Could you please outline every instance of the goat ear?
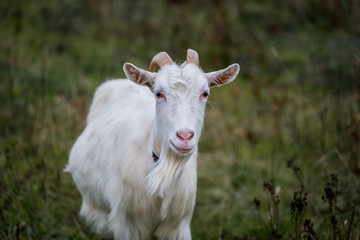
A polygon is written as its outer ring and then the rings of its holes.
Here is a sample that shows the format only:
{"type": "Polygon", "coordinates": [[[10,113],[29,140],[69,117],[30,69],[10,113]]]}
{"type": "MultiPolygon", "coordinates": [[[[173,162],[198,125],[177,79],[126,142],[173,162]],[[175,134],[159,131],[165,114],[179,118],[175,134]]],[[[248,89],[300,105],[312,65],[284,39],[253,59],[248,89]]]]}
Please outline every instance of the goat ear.
{"type": "Polygon", "coordinates": [[[220,70],[208,73],[205,74],[208,81],[210,87],[217,86],[221,86],[230,82],[234,80],[238,74],[240,70],[240,68],[239,64],[233,64],[231,65],[225,69],[220,70]]]}
{"type": "Polygon", "coordinates": [[[140,85],[144,85],[147,86],[152,89],[154,84],[154,80],[156,76],[156,73],[149,72],[139,68],[130,63],[125,63],[123,67],[124,72],[128,79],[140,85]]]}

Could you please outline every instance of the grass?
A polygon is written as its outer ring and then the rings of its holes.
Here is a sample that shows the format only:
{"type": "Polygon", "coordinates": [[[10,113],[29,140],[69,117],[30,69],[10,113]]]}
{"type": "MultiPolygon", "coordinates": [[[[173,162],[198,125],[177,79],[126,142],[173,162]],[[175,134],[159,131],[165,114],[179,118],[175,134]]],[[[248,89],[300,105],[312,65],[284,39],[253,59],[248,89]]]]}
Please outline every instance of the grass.
{"type": "Polygon", "coordinates": [[[126,60],[146,69],[152,56],[160,51],[168,51],[177,62],[182,62],[187,48],[191,47],[199,52],[202,67],[207,71],[223,68],[234,62],[240,63],[241,71],[237,80],[229,85],[212,90],[200,145],[197,200],[192,225],[192,239],[360,239],[360,163],[360,83],[359,78],[360,68],[359,29],[354,22],[359,22],[358,2],[350,0],[338,1],[302,1],[261,3],[257,1],[225,1],[193,2],[184,0],[170,1],[134,1],[124,2],[62,1],[40,2],[28,1],[1,1],[0,9],[0,150],[0,239],[97,239],[78,216],[81,198],[70,176],[63,172],[72,145],[84,127],[86,115],[95,89],[102,81],[115,77],[124,77],[121,66],[126,60]]]}
{"type": "MultiPolygon", "coordinates": [[[[217,203],[217,207],[210,206],[221,212],[225,209],[223,218],[218,219],[217,222],[226,221],[222,230],[229,235],[224,239],[247,236],[257,239],[267,239],[271,232],[270,219],[271,215],[278,215],[278,231],[285,240],[291,238],[290,232],[294,238],[294,217],[291,213],[291,204],[294,192],[307,193],[307,206],[303,218],[312,220],[315,229],[320,239],[333,239],[327,233],[329,229],[327,205],[322,199],[327,183],[331,178],[331,173],[337,173],[341,183],[339,189],[336,214],[344,221],[350,222],[352,210],[357,209],[358,183],[358,175],[355,169],[349,166],[351,153],[345,153],[343,147],[352,141],[352,136],[339,126],[329,124],[335,119],[340,118],[344,120],[352,110],[342,107],[359,108],[359,103],[356,99],[348,98],[340,100],[348,102],[337,103],[331,101],[330,96],[320,101],[310,100],[298,93],[296,98],[287,101],[287,106],[283,106],[281,112],[271,104],[262,111],[257,111],[256,106],[244,104],[241,111],[248,117],[223,116],[215,109],[210,108],[207,115],[204,139],[214,140],[210,149],[219,148],[224,150],[207,162],[199,160],[199,199],[212,199],[219,195],[223,196],[217,203]],[[263,190],[263,182],[271,182],[279,192],[277,196],[269,195],[267,189],[263,190]],[[295,162],[300,175],[287,166],[289,161],[295,162]],[[255,208],[252,203],[255,198],[260,199],[259,213],[255,208]],[[208,188],[214,191],[211,196],[201,194],[208,188]],[[208,182],[201,178],[210,178],[210,173],[215,180],[208,182]],[[237,127],[229,127],[234,118],[237,127]],[[262,220],[258,224],[258,214],[260,214],[262,220]],[[220,141],[216,142],[218,136],[223,136],[220,141]],[[276,200],[278,210],[274,209],[276,200]],[[241,120],[250,121],[246,123],[241,123],[241,120]],[[219,121],[223,126],[219,130],[219,121]],[[244,129],[238,129],[241,125],[244,129]]],[[[240,102],[257,102],[249,96],[250,90],[244,87],[238,95],[242,96],[240,102]]],[[[214,235],[202,232],[197,236],[212,239],[214,235]]],[[[354,231],[352,237],[347,239],[357,239],[359,233],[354,231]]],[[[264,91],[280,94],[270,87],[264,91]]],[[[195,212],[201,211],[202,206],[200,203],[195,212]]],[[[211,223],[202,225],[207,229],[211,223]]],[[[345,226],[341,228],[346,232],[345,226]]]]}

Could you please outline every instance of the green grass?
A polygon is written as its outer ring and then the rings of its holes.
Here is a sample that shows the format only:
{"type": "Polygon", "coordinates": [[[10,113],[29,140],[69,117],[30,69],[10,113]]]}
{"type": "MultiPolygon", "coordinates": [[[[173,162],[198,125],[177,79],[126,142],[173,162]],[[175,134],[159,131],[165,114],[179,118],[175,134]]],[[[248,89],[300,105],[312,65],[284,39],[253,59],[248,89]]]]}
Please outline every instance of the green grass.
{"type": "Polygon", "coordinates": [[[205,72],[223,68],[234,62],[240,63],[241,69],[238,79],[229,85],[212,90],[207,110],[198,163],[198,188],[196,206],[191,226],[193,239],[316,239],[303,224],[309,218],[318,239],[360,239],[360,78],[360,48],[359,27],[354,23],[359,22],[359,2],[352,0],[337,1],[302,1],[261,3],[257,1],[218,1],[196,2],[184,0],[170,1],[57,1],[0,1],[0,239],[97,239],[79,217],[81,198],[69,174],[63,172],[71,147],[84,127],[87,112],[97,86],[107,79],[123,77],[122,66],[124,62],[131,62],[146,69],[152,57],[159,51],[167,51],[179,64],[184,60],[187,47],[199,51],[201,64],[205,72]],[[304,211],[290,213],[295,192],[307,193],[304,211]],[[274,193],[269,187],[264,189],[264,182],[272,183],[274,193]],[[260,203],[257,209],[254,203],[255,197],[260,203]],[[335,194],[330,199],[329,191],[335,194]],[[331,174],[337,174],[337,180],[331,174]]]}

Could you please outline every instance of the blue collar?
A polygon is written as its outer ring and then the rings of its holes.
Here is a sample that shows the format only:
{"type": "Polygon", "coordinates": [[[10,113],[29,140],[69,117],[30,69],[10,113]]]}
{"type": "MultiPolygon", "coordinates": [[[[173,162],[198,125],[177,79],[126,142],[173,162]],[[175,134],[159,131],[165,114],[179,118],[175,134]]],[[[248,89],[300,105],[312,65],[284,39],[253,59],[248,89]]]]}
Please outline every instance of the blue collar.
{"type": "Polygon", "coordinates": [[[153,152],[155,151],[152,151],[152,157],[155,163],[157,163],[159,161],[159,157],[153,152]]]}

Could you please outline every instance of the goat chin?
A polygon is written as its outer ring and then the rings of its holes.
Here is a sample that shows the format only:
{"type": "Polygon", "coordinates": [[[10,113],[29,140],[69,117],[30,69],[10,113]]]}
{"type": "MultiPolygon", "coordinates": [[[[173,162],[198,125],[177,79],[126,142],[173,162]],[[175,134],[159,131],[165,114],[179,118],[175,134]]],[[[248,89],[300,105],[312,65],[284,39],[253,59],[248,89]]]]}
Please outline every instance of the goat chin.
{"type": "Polygon", "coordinates": [[[168,190],[174,189],[178,181],[178,180],[182,173],[185,165],[192,155],[187,155],[183,157],[180,157],[174,153],[170,150],[165,152],[161,154],[161,159],[166,159],[166,161],[160,160],[157,164],[155,168],[148,174],[146,178],[146,182],[147,186],[146,185],[147,192],[151,195],[156,195],[164,199],[165,194],[171,192],[168,190]]]}

